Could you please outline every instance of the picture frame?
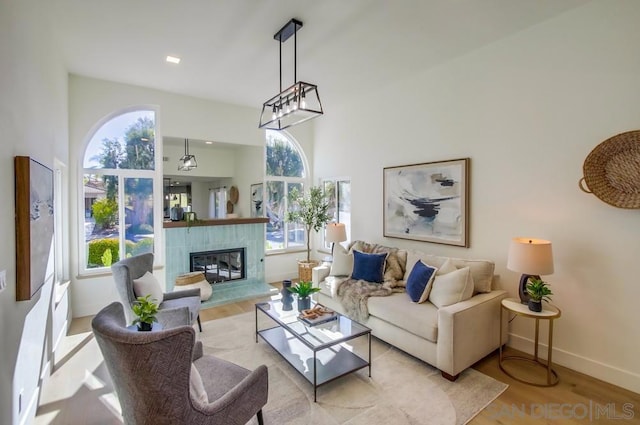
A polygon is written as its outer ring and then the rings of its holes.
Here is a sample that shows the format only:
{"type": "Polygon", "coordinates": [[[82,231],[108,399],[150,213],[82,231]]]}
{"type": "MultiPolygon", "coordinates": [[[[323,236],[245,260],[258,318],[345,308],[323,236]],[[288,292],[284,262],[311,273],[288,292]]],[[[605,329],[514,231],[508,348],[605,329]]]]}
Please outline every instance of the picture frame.
{"type": "Polygon", "coordinates": [[[383,231],[385,237],[389,237],[421,241],[465,247],[469,247],[469,196],[468,192],[469,182],[469,158],[456,159],[399,166],[385,167],[383,171],[383,231]]]}
{"type": "Polygon", "coordinates": [[[16,253],[16,301],[23,301],[32,299],[42,287],[48,277],[48,273],[52,275],[54,234],[54,175],[52,170],[40,163],[27,156],[15,156],[14,160],[15,174],[15,209],[16,253]]]}
{"type": "Polygon", "coordinates": [[[250,185],[250,210],[251,212],[250,217],[264,217],[263,190],[263,183],[258,183],[250,185]]]}

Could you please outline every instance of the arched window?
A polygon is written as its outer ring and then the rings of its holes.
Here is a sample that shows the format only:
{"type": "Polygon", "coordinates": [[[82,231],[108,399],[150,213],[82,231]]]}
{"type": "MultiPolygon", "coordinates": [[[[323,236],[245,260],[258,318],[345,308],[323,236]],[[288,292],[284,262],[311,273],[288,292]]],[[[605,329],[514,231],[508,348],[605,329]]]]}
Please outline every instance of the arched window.
{"type": "Polygon", "coordinates": [[[159,169],[156,151],[156,112],[145,108],[116,113],[99,125],[87,144],[83,157],[82,172],[82,201],[83,209],[81,241],[82,271],[104,268],[126,257],[154,251],[154,241],[160,233],[160,224],[154,210],[154,179],[159,169]]]}
{"type": "Polygon", "coordinates": [[[269,220],[267,224],[266,243],[266,251],[273,251],[304,247],[306,244],[304,227],[300,224],[285,222],[285,214],[289,207],[288,195],[293,189],[297,188],[299,192],[303,193],[308,176],[306,159],[297,142],[285,133],[268,130],[266,134],[264,202],[264,213],[269,220]]]}

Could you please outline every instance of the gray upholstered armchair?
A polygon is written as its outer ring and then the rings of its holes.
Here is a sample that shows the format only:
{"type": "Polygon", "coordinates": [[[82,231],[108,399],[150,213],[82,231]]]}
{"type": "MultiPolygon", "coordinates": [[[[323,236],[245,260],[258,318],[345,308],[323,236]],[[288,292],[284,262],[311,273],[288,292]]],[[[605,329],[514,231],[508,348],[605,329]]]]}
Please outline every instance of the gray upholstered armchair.
{"type": "MultiPolygon", "coordinates": [[[[158,321],[166,330],[177,326],[190,325],[197,321],[200,332],[202,329],[199,314],[201,301],[199,288],[165,293],[164,298],[160,304],[157,316],[158,321]]],[[[151,252],[124,259],[112,265],[111,269],[122,304],[123,304],[127,323],[132,323],[134,319],[132,307],[136,299],[133,280],[141,278],[146,272],[152,273],[154,256],[151,252]]]]}
{"type": "Polygon", "coordinates": [[[150,332],[133,331],[126,328],[122,304],[114,302],[99,312],[92,321],[93,332],[100,348],[119,399],[125,424],[186,425],[214,424],[235,425],[245,424],[256,414],[259,425],[263,424],[261,408],[266,404],[268,396],[268,372],[266,366],[262,365],[252,371],[210,355],[203,355],[201,342],[195,342],[195,330],[189,326],[150,332]],[[206,392],[208,401],[201,401],[190,389],[192,374],[192,360],[206,392]]]}

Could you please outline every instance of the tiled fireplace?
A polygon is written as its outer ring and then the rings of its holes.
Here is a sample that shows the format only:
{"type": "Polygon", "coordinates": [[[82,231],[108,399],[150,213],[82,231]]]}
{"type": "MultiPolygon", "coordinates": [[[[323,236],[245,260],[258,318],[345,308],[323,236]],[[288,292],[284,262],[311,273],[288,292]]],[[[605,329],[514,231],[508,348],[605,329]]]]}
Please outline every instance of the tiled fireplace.
{"type": "Polygon", "coordinates": [[[265,282],[264,247],[265,224],[254,219],[208,220],[203,224],[188,226],[172,223],[165,223],[166,270],[165,272],[167,291],[173,290],[177,276],[192,271],[192,253],[208,255],[212,264],[202,266],[212,272],[217,269],[221,273],[209,273],[207,277],[210,282],[217,281],[212,286],[214,295],[203,304],[212,306],[268,294],[273,288],[265,282]],[[234,269],[237,265],[236,255],[231,259],[228,252],[239,250],[244,252],[243,264],[244,268],[244,276],[238,274],[234,269]],[[210,251],[218,251],[214,264],[210,251]]]}

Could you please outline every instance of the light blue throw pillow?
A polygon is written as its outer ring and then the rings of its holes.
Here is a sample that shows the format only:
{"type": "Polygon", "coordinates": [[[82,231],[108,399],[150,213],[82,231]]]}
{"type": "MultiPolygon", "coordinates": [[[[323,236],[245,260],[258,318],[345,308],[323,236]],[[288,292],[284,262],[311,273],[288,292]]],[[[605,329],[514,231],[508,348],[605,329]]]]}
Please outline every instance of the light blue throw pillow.
{"type": "Polygon", "coordinates": [[[355,250],[353,250],[353,257],[354,263],[351,278],[357,280],[364,280],[368,282],[379,283],[383,283],[384,270],[388,253],[373,254],[365,253],[355,250]]]}
{"type": "Polygon", "coordinates": [[[406,291],[413,302],[420,303],[425,302],[428,298],[432,283],[435,277],[437,270],[436,268],[428,265],[419,260],[415,264],[408,277],[406,284],[406,291]]]}

